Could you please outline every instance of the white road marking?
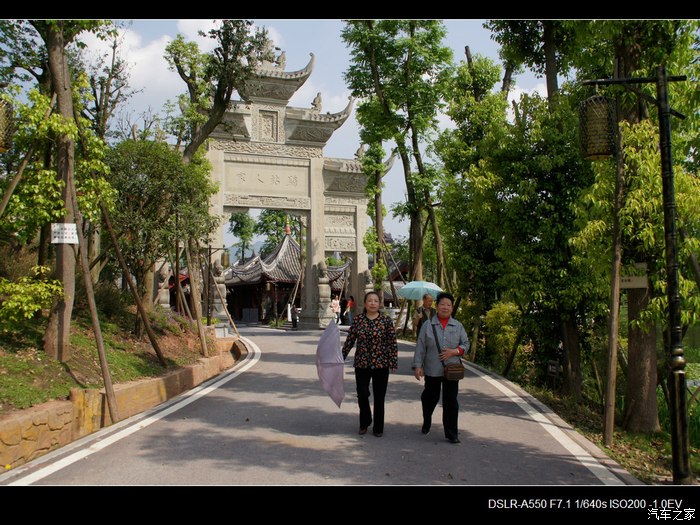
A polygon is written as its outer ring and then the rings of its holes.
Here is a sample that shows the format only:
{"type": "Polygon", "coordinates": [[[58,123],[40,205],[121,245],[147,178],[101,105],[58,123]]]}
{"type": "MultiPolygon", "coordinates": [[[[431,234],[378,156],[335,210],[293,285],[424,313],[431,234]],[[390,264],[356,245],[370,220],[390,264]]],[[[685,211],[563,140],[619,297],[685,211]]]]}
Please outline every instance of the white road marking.
{"type": "Polygon", "coordinates": [[[517,405],[544,428],[547,432],[579,461],[586,467],[605,485],[624,485],[625,483],[611,473],[609,469],[600,463],[578,444],[570,438],[559,428],[555,425],[543,414],[537,410],[525,400],[503,383],[467,363],[466,365],[470,370],[505,394],[511,401],[517,405]]]}
{"type": "Polygon", "coordinates": [[[78,451],[49,465],[8,484],[9,485],[29,485],[99,451],[171,414],[213,391],[236,377],[251,367],[259,361],[261,354],[260,348],[247,338],[241,337],[250,351],[243,365],[238,368],[235,367],[225,373],[223,377],[206,386],[201,385],[182,395],[184,398],[172,404],[165,409],[157,407],[153,409],[156,413],[105,438],[94,443],[88,447],[78,451]]]}
{"type": "MultiPolygon", "coordinates": [[[[200,386],[182,395],[183,399],[173,403],[165,408],[159,407],[152,409],[155,413],[131,425],[49,465],[9,483],[9,485],[29,485],[99,451],[173,413],[200,398],[231,380],[250,368],[259,361],[261,354],[260,348],[247,338],[241,338],[249,348],[249,356],[239,368],[234,367],[221,378],[206,386],[200,386]]],[[[558,442],[597,477],[604,485],[624,485],[624,483],[557,427],[545,416],[502,382],[466,363],[467,368],[502,392],[548,432],[558,442]]]]}

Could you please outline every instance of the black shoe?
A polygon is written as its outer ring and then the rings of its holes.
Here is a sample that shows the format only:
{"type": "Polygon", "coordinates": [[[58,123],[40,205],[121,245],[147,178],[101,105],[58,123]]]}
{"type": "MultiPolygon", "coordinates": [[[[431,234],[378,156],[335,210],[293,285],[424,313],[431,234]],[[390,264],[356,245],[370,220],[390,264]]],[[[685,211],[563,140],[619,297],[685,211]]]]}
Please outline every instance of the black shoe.
{"type": "Polygon", "coordinates": [[[453,444],[458,444],[462,442],[456,437],[449,437],[451,438],[447,438],[449,442],[453,444]]]}
{"type": "Polygon", "coordinates": [[[373,435],[376,437],[381,437],[383,436],[383,432],[373,432],[373,435]]]}
{"type": "Polygon", "coordinates": [[[359,435],[363,435],[367,433],[368,429],[368,427],[360,427],[359,431],[359,435]]]}
{"type": "Polygon", "coordinates": [[[421,429],[421,433],[425,435],[427,435],[430,431],[430,426],[423,425],[421,429]]]}

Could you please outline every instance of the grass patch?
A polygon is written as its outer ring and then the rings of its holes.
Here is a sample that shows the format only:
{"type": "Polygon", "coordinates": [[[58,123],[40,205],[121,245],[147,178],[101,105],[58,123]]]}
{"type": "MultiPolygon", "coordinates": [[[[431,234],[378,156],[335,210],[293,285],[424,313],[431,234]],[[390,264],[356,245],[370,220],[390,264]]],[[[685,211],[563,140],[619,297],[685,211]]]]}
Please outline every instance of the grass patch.
{"type": "MultiPolygon", "coordinates": [[[[44,354],[42,341],[46,324],[46,318],[36,320],[21,334],[0,334],[0,416],[15,410],[23,409],[52,400],[68,399],[70,388],[102,388],[104,384],[95,338],[87,310],[77,309],[72,321],[70,338],[71,356],[65,363],[60,363],[44,354]]],[[[188,327],[188,323],[167,312],[153,316],[158,319],[158,325],[154,327],[160,348],[168,365],[165,369],[160,363],[148,339],[137,339],[132,332],[135,322],[135,311],[125,308],[119,317],[99,316],[106,358],[112,383],[116,384],[151,377],[158,377],[176,368],[194,363],[202,357],[198,338],[188,327]]]]}
{"type": "MultiPolygon", "coordinates": [[[[554,391],[529,385],[523,387],[533,396],[549,407],[570,425],[605,452],[631,474],[639,480],[649,484],[660,484],[671,483],[673,479],[671,439],[668,431],[662,431],[651,435],[630,433],[616,427],[613,437],[613,443],[609,447],[604,444],[603,431],[603,414],[598,407],[585,404],[578,404],[569,397],[565,397],[554,391]]],[[[696,473],[700,472],[700,448],[690,446],[690,464],[691,472],[696,473]]],[[[663,418],[665,404],[660,411],[660,417],[663,418]]],[[[659,403],[664,403],[663,398],[659,398],[659,403]]],[[[694,419],[689,414],[689,420],[694,419]]]]}
{"type": "Polygon", "coordinates": [[[17,352],[0,354],[0,408],[0,413],[6,408],[22,409],[53,399],[65,397],[70,388],[74,385],[74,381],[61,364],[50,358],[42,351],[32,348],[28,348],[17,352]]]}

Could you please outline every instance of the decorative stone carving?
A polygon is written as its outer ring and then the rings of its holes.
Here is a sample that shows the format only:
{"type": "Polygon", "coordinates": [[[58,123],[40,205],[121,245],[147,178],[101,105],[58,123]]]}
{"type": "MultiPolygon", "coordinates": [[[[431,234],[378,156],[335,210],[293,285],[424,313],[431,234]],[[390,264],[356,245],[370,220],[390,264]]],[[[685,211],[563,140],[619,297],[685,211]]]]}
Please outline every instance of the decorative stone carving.
{"type": "Polygon", "coordinates": [[[230,113],[226,113],[220,124],[215,131],[215,135],[228,135],[240,137],[250,138],[250,131],[248,128],[244,115],[228,112],[230,113]]]}
{"type": "Polygon", "coordinates": [[[172,272],[168,264],[163,264],[158,272],[158,291],[157,304],[165,308],[170,308],[170,302],[169,279],[172,272]]]}
{"type": "Polygon", "coordinates": [[[267,156],[257,155],[255,156],[231,153],[226,152],[224,158],[225,162],[244,164],[250,166],[261,165],[288,166],[308,168],[310,165],[310,159],[282,158],[271,156],[267,156]]]}
{"type": "Polygon", "coordinates": [[[351,175],[349,174],[345,176],[339,175],[335,176],[333,181],[327,186],[327,191],[334,192],[361,193],[364,193],[366,185],[366,177],[358,175],[351,175]]]}
{"type": "Polygon", "coordinates": [[[356,233],[355,230],[355,223],[353,215],[345,214],[329,213],[326,209],[324,231],[327,239],[337,235],[349,237],[350,236],[354,237],[356,233]]]}
{"type": "Polygon", "coordinates": [[[317,265],[318,279],[318,291],[317,314],[320,326],[325,328],[332,317],[332,313],[330,309],[331,297],[331,289],[329,283],[327,268],[325,263],[322,259],[317,265]]]}
{"type": "Polygon", "coordinates": [[[317,142],[325,144],[330,138],[335,130],[335,127],[308,126],[302,125],[297,125],[295,129],[291,133],[288,139],[294,141],[313,142],[317,142]]]}
{"type": "Polygon", "coordinates": [[[322,158],[322,147],[310,146],[298,146],[270,143],[246,142],[239,142],[220,140],[215,139],[210,141],[209,147],[213,150],[219,150],[232,153],[242,153],[254,155],[259,154],[270,154],[289,157],[309,158],[322,158]]]}
{"type": "Polygon", "coordinates": [[[322,101],[321,94],[319,91],[311,104],[314,112],[320,113],[322,110],[322,101]]]}
{"type": "Polygon", "coordinates": [[[324,282],[322,281],[328,282],[328,276],[327,267],[325,261],[322,260],[318,265],[318,268],[319,282],[324,282]]]}
{"type": "Polygon", "coordinates": [[[360,161],[356,160],[332,158],[324,158],[324,170],[344,175],[349,173],[362,174],[362,165],[360,161]]]}
{"type": "Polygon", "coordinates": [[[374,290],[374,281],[371,273],[369,269],[363,271],[363,273],[365,285],[365,293],[367,293],[374,290]]]}
{"type": "Polygon", "coordinates": [[[265,109],[260,108],[256,114],[254,114],[253,121],[255,133],[255,137],[258,141],[265,142],[283,142],[280,138],[283,132],[283,127],[279,125],[279,113],[275,108],[265,109]]]}
{"type": "Polygon", "coordinates": [[[237,206],[245,208],[264,208],[287,209],[293,209],[310,210],[311,206],[311,199],[307,197],[290,197],[272,196],[250,195],[240,195],[232,193],[226,193],[224,197],[224,203],[228,206],[237,206]]]}
{"type": "Polygon", "coordinates": [[[353,237],[333,237],[325,236],[325,251],[356,251],[356,239],[353,237]]]}
{"type": "Polygon", "coordinates": [[[363,196],[364,197],[345,196],[341,197],[331,196],[326,195],[324,201],[326,205],[344,205],[351,204],[356,206],[361,205],[366,205],[368,201],[368,198],[363,196]]]}

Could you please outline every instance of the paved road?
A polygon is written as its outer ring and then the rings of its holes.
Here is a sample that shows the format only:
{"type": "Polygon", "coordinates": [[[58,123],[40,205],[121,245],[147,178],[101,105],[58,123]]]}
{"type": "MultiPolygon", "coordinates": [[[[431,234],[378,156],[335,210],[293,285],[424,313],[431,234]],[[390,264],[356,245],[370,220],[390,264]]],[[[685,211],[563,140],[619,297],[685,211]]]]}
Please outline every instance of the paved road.
{"type": "Polygon", "coordinates": [[[319,387],[314,356],[321,331],[286,332],[246,327],[240,331],[251,352],[231,370],[190,392],[148,412],[125,421],[1,476],[0,485],[345,485],[589,485],[638,483],[563,421],[511,383],[470,366],[460,386],[460,446],[445,441],[440,423],[441,409],[438,405],[431,434],[420,434],[422,384],[414,379],[410,366],[414,345],[402,342],[399,347],[399,370],[389,378],[384,437],[358,436],[358,411],[355,399],[351,352],[345,367],[346,398],[339,409],[319,387]]]}

